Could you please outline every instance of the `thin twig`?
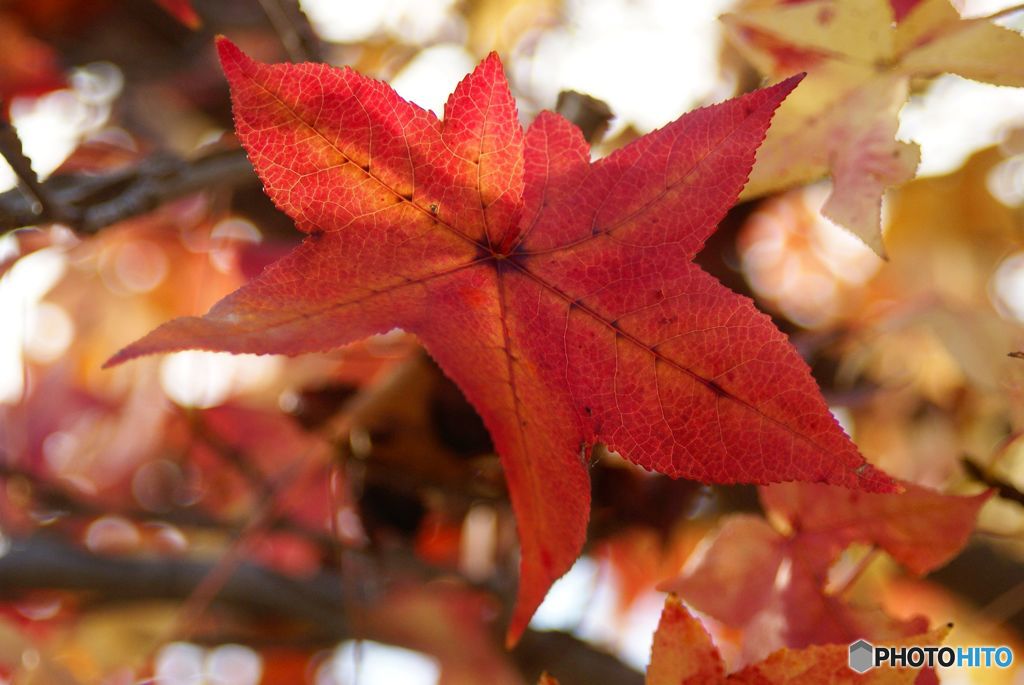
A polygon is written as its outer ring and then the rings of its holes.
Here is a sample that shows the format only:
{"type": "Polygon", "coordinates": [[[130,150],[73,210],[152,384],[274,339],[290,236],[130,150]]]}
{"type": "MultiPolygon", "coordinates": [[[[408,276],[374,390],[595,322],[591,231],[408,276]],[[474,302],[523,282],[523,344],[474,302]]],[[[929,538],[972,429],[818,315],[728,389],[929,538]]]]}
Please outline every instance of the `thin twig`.
{"type": "Polygon", "coordinates": [[[978,481],[988,487],[996,490],[998,497],[1024,505],[1024,494],[1013,485],[987,472],[969,459],[961,459],[961,464],[970,477],[978,481]]]}
{"type": "Polygon", "coordinates": [[[1024,580],[1006,590],[983,607],[979,612],[984,619],[995,626],[1007,623],[1024,609],[1024,580]]]}
{"type": "Polygon", "coordinates": [[[260,5],[289,56],[293,62],[300,62],[319,61],[319,51],[314,49],[316,39],[299,6],[294,1],[285,6],[286,0],[259,0],[260,5]]]}
{"type": "Polygon", "coordinates": [[[292,460],[281,472],[271,479],[258,481],[258,503],[249,521],[234,540],[229,543],[225,551],[187,599],[178,614],[171,632],[175,638],[186,639],[202,615],[244,560],[249,543],[255,534],[268,527],[277,506],[278,494],[294,484],[310,456],[313,449],[309,449],[292,460]]]}
{"type": "Polygon", "coordinates": [[[989,15],[983,16],[977,18],[991,21],[995,21],[1001,19],[1018,12],[1024,11],[1024,4],[1018,4],[1011,6],[995,12],[989,15]]]}
{"type": "Polygon", "coordinates": [[[840,597],[848,593],[875,559],[879,556],[880,550],[878,547],[872,547],[859,561],[849,574],[835,590],[830,593],[834,596],[840,597]]]}

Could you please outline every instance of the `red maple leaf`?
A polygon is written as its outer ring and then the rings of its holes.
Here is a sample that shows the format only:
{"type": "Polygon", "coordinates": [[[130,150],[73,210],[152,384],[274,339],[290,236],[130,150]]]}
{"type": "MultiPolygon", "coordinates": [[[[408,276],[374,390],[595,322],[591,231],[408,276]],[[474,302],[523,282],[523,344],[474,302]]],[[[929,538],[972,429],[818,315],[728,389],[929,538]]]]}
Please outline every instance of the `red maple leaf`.
{"type": "Polygon", "coordinates": [[[584,543],[589,507],[588,448],[599,441],[648,469],[709,482],[816,481],[881,492],[899,489],[886,475],[868,465],[831,416],[803,361],[767,317],[692,264],[691,259],[737,197],[775,109],[800,78],[694,112],[593,164],[579,129],[555,113],[542,112],[524,134],[498,57],[492,54],[459,84],[445,107],[444,120],[400,98],[389,86],[347,70],[318,64],[267,65],[254,62],[224,38],[218,48],[231,87],[237,131],[272,199],[309,235],[301,246],[201,317],[172,320],[112,357],[110,365],[146,354],[191,348],[247,353],[299,354],[333,348],[398,326],[415,334],[483,416],[501,457],[518,523],[522,553],[520,589],[508,641],[515,642],[552,582],[569,568],[584,543]]]}

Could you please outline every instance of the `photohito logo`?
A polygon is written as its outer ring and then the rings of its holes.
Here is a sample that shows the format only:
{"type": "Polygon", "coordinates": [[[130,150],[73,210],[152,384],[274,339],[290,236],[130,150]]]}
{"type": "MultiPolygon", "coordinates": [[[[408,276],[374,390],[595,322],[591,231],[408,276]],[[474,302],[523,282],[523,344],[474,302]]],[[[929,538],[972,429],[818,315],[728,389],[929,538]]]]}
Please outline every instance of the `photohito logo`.
{"type": "Polygon", "coordinates": [[[900,667],[990,667],[1007,668],[1012,664],[1014,655],[1011,649],[1005,646],[970,646],[966,647],[934,646],[875,646],[862,639],[851,644],[849,648],[849,668],[862,674],[873,668],[881,666],[900,667]]]}

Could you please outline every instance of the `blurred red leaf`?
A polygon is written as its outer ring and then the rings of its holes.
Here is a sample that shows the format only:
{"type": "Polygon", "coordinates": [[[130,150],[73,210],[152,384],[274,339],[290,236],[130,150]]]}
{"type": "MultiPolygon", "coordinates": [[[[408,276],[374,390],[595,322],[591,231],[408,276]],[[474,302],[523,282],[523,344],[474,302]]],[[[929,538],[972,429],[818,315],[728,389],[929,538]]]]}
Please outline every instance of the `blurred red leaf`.
{"type": "Polygon", "coordinates": [[[784,518],[804,548],[818,547],[822,558],[833,561],[845,547],[855,542],[878,545],[915,574],[923,575],[945,564],[962,549],[974,527],[978,512],[991,495],[990,491],[967,497],[946,495],[907,482],[905,492],[898,496],[862,493],[816,484],[780,484],[761,488],[761,499],[766,509],[784,518]]]}
{"type": "Polygon", "coordinates": [[[64,85],[64,78],[57,54],[48,44],[32,36],[26,29],[20,18],[11,13],[4,12],[0,14],[0,45],[4,46],[0,53],[0,101],[6,111],[12,97],[23,95],[37,95],[64,85]]]}
{"type": "Polygon", "coordinates": [[[202,23],[201,19],[192,6],[189,0],[156,0],[154,1],[182,24],[190,29],[195,30],[201,27],[202,23]]]}
{"type": "Polygon", "coordinates": [[[646,527],[632,527],[603,541],[595,551],[599,557],[612,567],[616,581],[616,609],[623,617],[637,600],[657,582],[676,573],[706,533],[706,527],[695,521],[690,520],[666,534],[646,527]]]}
{"type": "Polygon", "coordinates": [[[250,512],[259,502],[252,499],[265,495],[260,486],[273,489],[276,498],[275,512],[312,529],[326,533],[330,531],[331,503],[328,480],[331,447],[328,442],[314,434],[305,432],[293,419],[278,412],[247,408],[235,405],[225,405],[202,412],[196,416],[206,443],[200,442],[193,450],[190,463],[197,467],[205,490],[211,491],[203,503],[221,512],[237,508],[250,512]]]}
{"type": "Polygon", "coordinates": [[[845,548],[856,541],[881,547],[915,573],[923,574],[949,561],[964,546],[982,504],[990,497],[989,492],[969,497],[944,495],[909,483],[905,493],[896,495],[870,495],[833,487],[810,484],[784,484],[761,488],[765,509],[783,520],[788,528],[781,533],[760,517],[739,515],[728,518],[700,557],[696,556],[682,576],[661,586],[679,594],[695,608],[731,626],[746,628],[745,643],[757,646],[758,652],[747,656],[761,657],[775,646],[802,647],[813,644],[849,642],[857,638],[888,639],[922,631],[921,620],[901,621],[891,618],[876,606],[852,606],[841,596],[826,592],[829,568],[845,548]]]}
{"type": "Polygon", "coordinates": [[[780,647],[803,647],[813,644],[849,642],[860,637],[875,639],[906,635],[924,629],[921,621],[897,622],[876,608],[856,608],[824,591],[828,568],[819,558],[801,556],[791,540],[777,532],[758,517],[736,516],[727,520],[702,556],[678,579],[663,585],[662,589],[678,592],[691,606],[728,625],[743,630],[743,656],[745,661],[757,660],[780,647]]]}

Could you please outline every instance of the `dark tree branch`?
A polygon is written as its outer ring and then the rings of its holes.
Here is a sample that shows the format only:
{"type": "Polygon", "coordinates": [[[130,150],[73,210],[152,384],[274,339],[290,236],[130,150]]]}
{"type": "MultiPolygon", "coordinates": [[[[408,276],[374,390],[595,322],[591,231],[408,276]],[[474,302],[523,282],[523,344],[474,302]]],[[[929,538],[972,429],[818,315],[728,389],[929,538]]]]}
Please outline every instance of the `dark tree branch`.
{"type": "Polygon", "coordinates": [[[585,642],[567,633],[556,631],[541,631],[527,630],[513,654],[521,671],[530,685],[538,681],[541,673],[546,671],[557,678],[561,685],[643,685],[644,676],[607,653],[596,650],[585,642]]]}
{"type": "Polygon", "coordinates": [[[298,4],[295,0],[259,0],[260,5],[291,60],[295,62],[321,61],[321,53],[319,41],[298,4]]]}
{"type": "Polygon", "coordinates": [[[969,458],[962,458],[961,464],[970,477],[988,487],[996,490],[997,494],[1000,498],[1015,502],[1024,506],[1024,494],[1013,485],[987,472],[969,458]]]}
{"type": "Polygon", "coordinates": [[[570,90],[559,92],[556,105],[556,111],[564,117],[578,126],[587,142],[593,144],[600,140],[606,131],[610,121],[614,115],[610,108],[604,101],[585,94],[570,90]]]}
{"type": "Polygon", "coordinates": [[[123,220],[149,212],[166,202],[211,188],[226,188],[256,183],[257,179],[243,150],[236,149],[212,153],[189,162],[166,154],[154,155],[132,168],[98,175],[72,174],[54,176],[39,185],[37,190],[58,210],[56,217],[47,217],[35,210],[34,202],[19,190],[13,190],[0,194],[0,234],[51,220],[65,221],[80,233],[95,233],[105,227],[123,220]]]}
{"type": "MultiPolygon", "coordinates": [[[[84,591],[119,600],[186,600],[212,571],[215,562],[190,559],[117,557],[96,555],[56,539],[38,535],[13,542],[8,553],[0,557],[0,596],[15,597],[26,591],[45,589],[84,591]]],[[[339,574],[323,571],[299,581],[243,561],[235,567],[215,598],[216,605],[249,613],[293,620],[308,624],[311,642],[326,646],[356,635],[345,619],[347,600],[343,593],[344,584],[339,574]]],[[[597,681],[609,685],[640,685],[642,676],[609,655],[565,633],[528,631],[519,646],[511,655],[526,677],[535,680],[541,669],[546,668],[560,678],[563,685],[588,685],[597,681]]]]}
{"type": "MultiPolygon", "coordinates": [[[[36,535],[30,538],[13,542],[8,553],[0,558],[0,595],[11,597],[28,590],[51,589],[88,591],[119,600],[160,599],[186,600],[213,569],[213,563],[191,559],[114,557],[95,555],[57,539],[36,535]]],[[[217,601],[247,611],[272,614],[299,619],[338,635],[347,634],[339,589],[341,585],[333,574],[321,573],[300,583],[247,562],[239,564],[218,594],[217,601]]]]}

